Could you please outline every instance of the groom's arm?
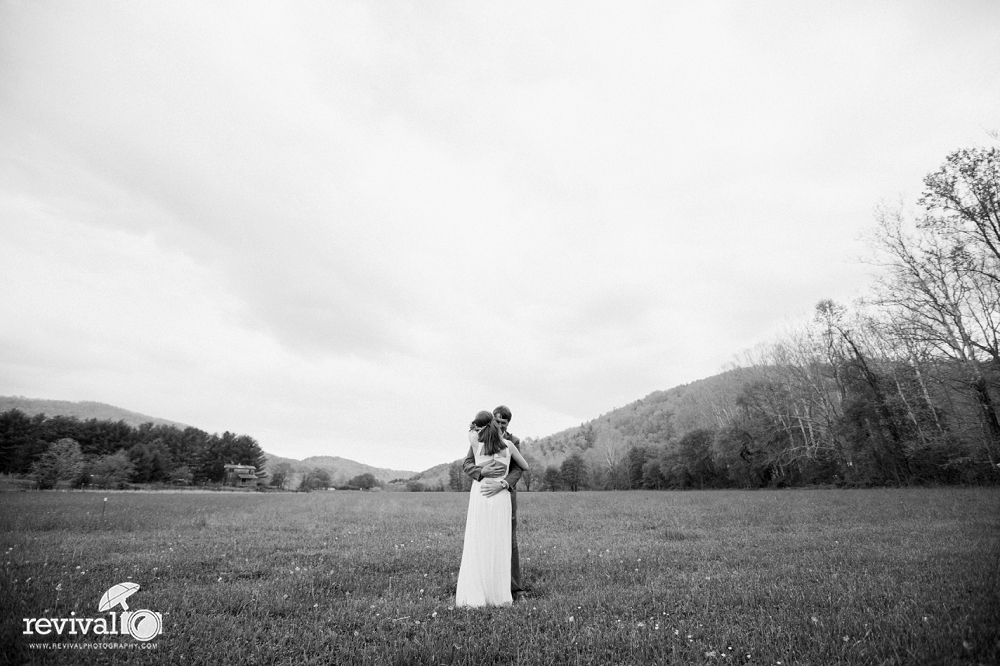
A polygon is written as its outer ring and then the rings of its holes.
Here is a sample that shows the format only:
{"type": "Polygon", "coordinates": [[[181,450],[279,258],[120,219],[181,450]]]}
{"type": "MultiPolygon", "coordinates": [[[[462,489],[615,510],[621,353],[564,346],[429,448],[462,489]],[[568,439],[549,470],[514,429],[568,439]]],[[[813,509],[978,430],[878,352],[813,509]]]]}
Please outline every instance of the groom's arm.
{"type": "MultiPolygon", "coordinates": [[[[512,492],[516,492],[515,487],[517,483],[525,471],[518,465],[516,461],[512,459],[509,468],[508,473],[504,480],[507,482],[509,488],[512,492]]],[[[511,440],[520,451],[520,439],[508,431],[507,438],[511,440]]]]}
{"type": "Polygon", "coordinates": [[[482,468],[475,463],[475,455],[472,446],[470,445],[469,451],[463,462],[463,470],[466,475],[477,481],[482,481],[482,468]]]}

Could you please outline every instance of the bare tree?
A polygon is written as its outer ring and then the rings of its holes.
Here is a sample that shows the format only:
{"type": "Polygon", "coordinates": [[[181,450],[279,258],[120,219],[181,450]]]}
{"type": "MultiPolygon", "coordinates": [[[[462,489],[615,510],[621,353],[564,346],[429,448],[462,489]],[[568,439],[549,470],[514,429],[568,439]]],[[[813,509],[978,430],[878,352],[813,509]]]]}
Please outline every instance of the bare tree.
{"type": "Polygon", "coordinates": [[[994,282],[1000,283],[1000,151],[996,148],[982,149],[975,148],[956,151],[949,155],[940,169],[924,178],[925,190],[919,203],[927,209],[927,214],[921,221],[922,226],[951,239],[978,259],[975,270],[994,282]]]}
{"type": "Polygon", "coordinates": [[[908,228],[900,211],[883,209],[878,212],[873,242],[878,253],[876,261],[887,270],[879,281],[875,301],[889,311],[891,317],[899,322],[899,331],[932,349],[936,353],[959,364],[965,375],[965,383],[978,405],[983,431],[983,449],[994,468],[1000,446],[1000,424],[983,365],[984,355],[1000,365],[997,342],[1000,319],[996,300],[990,303],[987,288],[992,288],[981,272],[970,270],[968,255],[953,237],[939,233],[933,225],[914,229],[908,228]]]}

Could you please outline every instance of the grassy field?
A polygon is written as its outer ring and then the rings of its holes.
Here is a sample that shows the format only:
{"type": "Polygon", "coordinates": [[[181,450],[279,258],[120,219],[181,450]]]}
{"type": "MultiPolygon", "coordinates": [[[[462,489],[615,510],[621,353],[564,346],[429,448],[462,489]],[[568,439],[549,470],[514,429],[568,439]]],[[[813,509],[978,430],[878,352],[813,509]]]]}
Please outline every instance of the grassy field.
{"type": "MultiPolygon", "coordinates": [[[[918,489],[519,494],[521,561],[533,597],[507,608],[470,610],[452,608],[468,495],[449,493],[316,492],[312,494],[0,493],[0,651],[3,663],[339,664],[643,664],[839,664],[1000,663],[1000,491],[987,489],[918,489]],[[96,604],[106,589],[125,580],[142,586],[128,604],[163,613],[163,633],[143,650],[29,649],[23,617],[101,617],[96,604]]],[[[92,638],[35,636],[31,642],[81,643],[92,638]]]]}

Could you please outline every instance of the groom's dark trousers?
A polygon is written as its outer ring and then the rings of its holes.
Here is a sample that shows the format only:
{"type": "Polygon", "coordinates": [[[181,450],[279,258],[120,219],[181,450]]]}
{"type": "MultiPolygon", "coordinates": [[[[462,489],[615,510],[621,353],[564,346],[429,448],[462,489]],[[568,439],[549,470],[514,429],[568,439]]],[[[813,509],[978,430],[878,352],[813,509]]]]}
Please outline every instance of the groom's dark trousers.
{"type": "MultiPolygon", "coordinates": [[[[519,554],[517,538],[517,493],[515,488],[524,471],[515,461],[511,459],[508,474],[504,479],[508,482],[511,499],[511,514],[512,518],[511,533],[511,592],[514,594],[522,591],[519,561],[519,554]]],[[[463,462],[463,469],[465,474],[478,481],[482,481],[481,468],[475,464],[475,453],[472,446],[463,462]]],[[[520,439],[508,432],[506,435],[520,451],[520,439]]]]}

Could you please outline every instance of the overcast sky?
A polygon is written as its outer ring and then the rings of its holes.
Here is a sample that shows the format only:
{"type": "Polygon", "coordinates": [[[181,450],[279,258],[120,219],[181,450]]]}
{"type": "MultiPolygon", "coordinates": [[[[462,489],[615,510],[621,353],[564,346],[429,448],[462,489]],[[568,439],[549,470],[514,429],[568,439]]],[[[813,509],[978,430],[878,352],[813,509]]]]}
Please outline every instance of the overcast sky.
{"type": "Polygon", "coordinates": [[[93,400],[219,432],[251,434],[266,451],[285,456],[336,455],[391,469],[420,470],[464,456],[467,424],[478,410],[506,403],[515,413],[510,429],[523,437],[552,434],[660,390],[715,374],[740,351],[772,335],[825,297],[848,301],[868,283],[858,238],[880,200],[915,202],[924,177],[954,149],[990,143],[988,131],[1000,129],[1000,2],[921,2],[344,2],[0,2],[0,394],[64,400],[93,400]]]}

